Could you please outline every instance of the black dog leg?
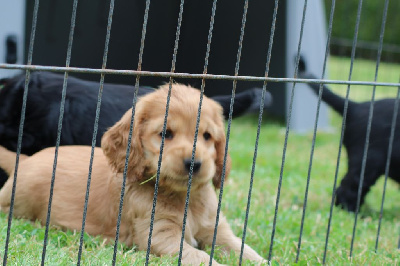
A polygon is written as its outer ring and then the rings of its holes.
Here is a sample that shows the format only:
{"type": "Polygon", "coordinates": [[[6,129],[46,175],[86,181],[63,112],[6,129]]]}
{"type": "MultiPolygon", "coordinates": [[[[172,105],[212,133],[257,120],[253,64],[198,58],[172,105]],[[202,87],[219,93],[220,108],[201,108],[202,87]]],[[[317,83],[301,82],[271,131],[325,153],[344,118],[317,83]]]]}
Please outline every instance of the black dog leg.
{"type": "MultiPolygon", "coordinates": [[[[360,172],[361,166],[354,167],[353,168],[349,162],[349,169],[348,171],[342,180],[340,185],[336,191],[336,200],[335,205],[341,207],[341,208],[351,212],[355,212],[357,207],[358,189],[359,191],[360,177],[361,173],[360,172]]],[[[360,206],[362,206],[365,200],[365,195],[369,192],[371,187],[375,184],[382,172],[376,170],[380,168],[377,168],[368,158],[367,162],[367,166],[364,174],[364,178],[361,193],[360,202],[360,206]]],[[[361,160],[357,160],[360,165],[361,165],[361,160]]]]}

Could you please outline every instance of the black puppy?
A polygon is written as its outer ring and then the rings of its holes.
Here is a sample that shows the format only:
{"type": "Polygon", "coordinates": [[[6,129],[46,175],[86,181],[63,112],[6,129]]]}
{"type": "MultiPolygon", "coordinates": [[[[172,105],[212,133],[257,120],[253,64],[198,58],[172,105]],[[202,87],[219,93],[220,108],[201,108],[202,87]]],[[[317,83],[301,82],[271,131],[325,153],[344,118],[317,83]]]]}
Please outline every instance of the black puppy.
{"type": "MultiPolygon", "coordinates": [[[[357,197],[360,179],[367,127],[369,116],[370,102],[355,102],[349,100],[343,142],[348,155],[348,170],[336,191],[336,204],[351,212],[355,212],[357,205],[357,197]]],[[[366,164],[364,179],[362,187],[360,207],[363,203],[366,195],[380,176],[384,175],[385,171],[391,127],[395,104],[395,99],[383,99],[375,101],[369,141],[369,145],[366,164]]],[[[398,116],[396,123],[392,154],[390,160],[389,177],[400,183],[400,116],[398,116]]],[[[324,85],[323,87],[322,100],[332,107],[335,111],[343,116],[345,99],[335,94],[324,85]]],[[[314,75],[304,72],[299,72],[299,77],[306,79],[317,79],[314,75]]],[[[310,83],[308,84],[318,96],[320,84],[310,83]]],[[[299,69],[304,70],[304,66],[300,65],[299,69]]]]}
{"type": "MultiPolygon", "coordinates": [[[[55,146],[56,142],[59,113],[64,75],[45,72],[33,72],[30,77],[21,153],[31,155],[49,146],[55,146]]],[[[60,145],[91,145],[94,125],[99,86],[99,82],[86,81],[69,76],[68,80],[64,116],[60,145]]],[[[25,80],[26,75],[22,74],[13,78],[0,79],[0,145],[12,151],[16,151],[25,80]]],[[[132,106],[134,86],[110,84],[105,83],[103,91],[101,110],[99,120],[96,146],[100,146],[101,138],[104,132],[121,118],[124,113],[132,106]]],[[[261,97],[262,89],[254,89],[236,94],[233,112],[233,117],[237,117],[249,111],[258,110],[261,97]]],[[[212,97],[222,105],[225,117],[229,116],[230,101],[231,95],[223,95],[212,97]]],[[[146,94],[155,89],[148,87],[139,87],[138,96],[146,94]]],[[[8,178],[4,172],[0,172],[0,188],[8,178]]],[[[265,99],[265,107],[271,103],[271,95],[267,93],[265,99]]]]}

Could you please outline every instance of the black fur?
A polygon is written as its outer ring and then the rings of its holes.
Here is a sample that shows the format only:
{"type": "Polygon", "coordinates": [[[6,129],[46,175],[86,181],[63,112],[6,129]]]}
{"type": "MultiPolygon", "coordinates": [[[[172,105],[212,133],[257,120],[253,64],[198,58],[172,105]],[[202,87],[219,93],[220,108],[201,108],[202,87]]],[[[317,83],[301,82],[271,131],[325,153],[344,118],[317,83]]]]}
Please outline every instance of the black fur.
{"type": "MultiPolygon", "coordinates": [[[[343,143],[346,149],[348,156],[348,170],[336,191],[336,204],[349,211],[356,212],[358,190],[360,179],[366,135],[370,106],[370,102],[355,102],[349,100],[343,143]]],[[[361,197],[360,207],[363,203],[366,195],[370,189],[376,182],[380,176],[384,175],[387,158],[388,148],[395,103],[395,99],[383,99],[375,101],[374,106],[366,165],[361,197]]],[[[396,123],[392,154],[390,160],[389,177],[400,183],[400,116],[398,116],[396,123]]],[[[336,112],[343,116],[345,99],[335,94],[324,85],[323,88],[322,100],[332,107],[336,112]]],[[[300,72],[299,77],[307,79],[316,79],[314,75],[304,72],[300,72]]],[[[310,83],[308,84],[318,96],[320,84],[310,83]]]]}
{"type": "MultiPolygon", "coordinates": [[[[22,153],[29,155],[56,144],[58,121],[64,75],[60,74],[44,72],[32,72],[30,78],[22,143],[22,153]]],[[[95,119],[99,82],[86,81],[69,76],[66,97],[65,108],[60,145],[91,145],[95,119]]],[[[25,74],[12,78],[0,79],[0,145],[16,152],[25,80],[25,74]]],[[[96,142],[96,146],[100,146],[101,137],[106,130],[121,118],[124,113],[132,106],[134,86],[110,84],[105,83],[104,87],[96,142]]],[[[261,89],[253,89],[236,94],[233,112],[233,117],[240,116],[258,106],[261,98],[261,89]]],[[[214,99],[223,106],[225,117],[228,117],[230,105],[230,95],[214,96],[214,99]]],[[[148,87],[139,87],[138,96],[143,95],[155,89],[148,87]]],[[[8,178],[6,174],[0,171],[0,188],[8,178]]],[[[267,94],[265,100],[265,107],[271,103],[271,95],[267,94]]]]}

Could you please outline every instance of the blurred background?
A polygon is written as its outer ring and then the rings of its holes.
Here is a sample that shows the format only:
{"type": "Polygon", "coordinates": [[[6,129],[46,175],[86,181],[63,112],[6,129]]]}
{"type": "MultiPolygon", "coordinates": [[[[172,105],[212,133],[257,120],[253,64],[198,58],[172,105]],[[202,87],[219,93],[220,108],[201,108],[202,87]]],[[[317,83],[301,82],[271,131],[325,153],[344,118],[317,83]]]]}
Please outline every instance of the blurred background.
{"type": "MultiPolygon", "coordinates": [[[[72,7],[72,1],[41,0],[33,54],[33,64],[51,66],[65,66],[66,55],[72,7]]],[[[71,62],[72,67],[101,68],[110,0],[92,1],[79,1],[71,62]]],[[[115,6],[108,57],[107,68],[135,70],[137,66],[145,5],[145,1],[119,0],[115,6]]],[[[180,0],[167,1],[151,1],[145,44],[142,70],[170,72],[180,0]]],[[[198,74],[203,72],[212,5],[213,0],[194,0],[185,3],[175,72],[198,74]]],[[[242,1],[219,0],[217,7],[208,68],[210,74],[234,75],[243,9],[242,1]]],[[[303,12],[304,0],[287,0],[279,2],[269,76],[281,78],[294,77],[295,59],[298,49],[303,12]]],[[[273,19],[274,1],[252,1],[248,10],[239,75],[261,77],[265,75],[267,53],[273,19]]],[[[25,63],[30,36],[34,1],[18,0],[10,1],[0,0],[0,63],[25,63]]],[[[347,80],[349,75],[351,49],[359,0],[336,1],[330,47],[330,55],[325,78],[347,80]]],[[[307,6],[300,54],[305,58],[308,68],[317,78],[321,78],[325,55],[328,23],[332,0],[309,0],[307,6]]],[[[378,45],[384,1],[367,0],[363,2],[354,68],[359,70],[353,80],[374,81],[378,45]]],[[[385,63],[378,75],[378,81],[398,82],[398,65],[400,58],[400,19],[396,12],[399,8],[399,1],[391,1],[386,23],[383,50],[381,61],[385,63]]],[[[302,84],[297,84],[293,103],[292,128],[298,132],[307,132],[313,128],[317,98],[302,84]]],[[[272,93],[273,101],[266,114],[285,120],[287,114],[293,83],[269,83],[267,89],[272,93]]],[[[207,80],[206,95],[231,94],[232,80],[207,80]]],[[[134,84],[134,76],[107,75],[106,82],[134,84]]],[[[320,111],[319,129],[329,129],[329,119],[327,109],[324,103],[320,111]]],[[[140,85],[158,86],[168,79],[158,77],[141,77],[140,85]]],[[[237,92],[256,87],[262,87],[263,83],[238,81],[237,92]]],[[[95,81],[99,80],[99,75],[74,73],[78,77],[95,81]]],[[[200,88],[201,79],[177,80],[200,88]]],[[[7,77],[18,72],[0,68],[0,77],[7,77]]],[[[334,86],[341,89],[347,86],[334,86]]],[[[351,94],[357,96],[357,90],[351,94]]],[[[373,88],[367,85],[366,90],[373,88]]]]}

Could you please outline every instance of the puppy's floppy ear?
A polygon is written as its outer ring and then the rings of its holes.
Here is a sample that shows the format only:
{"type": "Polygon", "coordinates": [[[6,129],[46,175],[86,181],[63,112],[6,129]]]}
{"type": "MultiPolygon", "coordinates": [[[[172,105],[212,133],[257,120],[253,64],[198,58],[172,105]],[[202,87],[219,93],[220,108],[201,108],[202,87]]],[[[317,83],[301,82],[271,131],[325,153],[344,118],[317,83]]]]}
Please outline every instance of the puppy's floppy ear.
{"type": "MultiPolygon", "coordinates": [[[[107,158],[110,165],[116,173],[123,173],[125,165],[126,154],[131,120],[132,109],[129,109],[120,120],[116,124],[106,131],[102,138],[101,145],[103,152],[107,158]]],[[[128,180],[135,182],[143,178],[145,167],[145,162],[143,149],[141,141],[142,129],[143,125],[140,121],[144,118],[141,117],[140,109],[137,105],[132,135],[131,144],[127,172],[127,176],[128,180]]]]}
{"type": "MultiPolygon", "coordinates": [[[[225,149],[226,143],[225,129],[224,124],[223,111],[221,106],[217,102],[211,101],[214,103],[210,103],[210,108],[214,109],[213,113],[214,115],[214,121],[217,128],[217,135],[215,140],[216,158],[215,162],[216,166],[216,172],[213,178],[213,184],[216,189],[220,188],[221,184],[221,180],[223,172],[224,166],[225,149]]],[[[225,181],[228,177],[231,169],[231,159],[229,153],[226,155],[225,174],[225,181]]]]}
{"type": "MultiPolygon", "coordinates": [[[[216,172],[214,177],[213,178],[213,184],[215,188],[219,189],[221,185],[221,180],[223,172],[223,168],[225,152],[225,147],[226,143],[225,134],[223,134],[223,137],[219,140],[217,141],[215,145],[217,154],[216,163],[216,172]]],[[[225,178],[224,180],[226,181],[229,175],[231,168],[231,159],[229,153],[228,153],[226,157],[225,172],[225,178]]]]}

